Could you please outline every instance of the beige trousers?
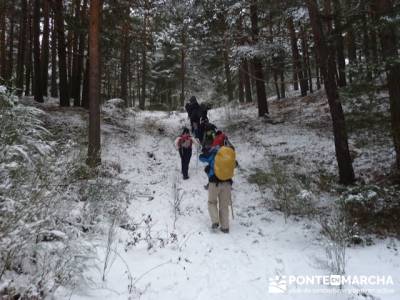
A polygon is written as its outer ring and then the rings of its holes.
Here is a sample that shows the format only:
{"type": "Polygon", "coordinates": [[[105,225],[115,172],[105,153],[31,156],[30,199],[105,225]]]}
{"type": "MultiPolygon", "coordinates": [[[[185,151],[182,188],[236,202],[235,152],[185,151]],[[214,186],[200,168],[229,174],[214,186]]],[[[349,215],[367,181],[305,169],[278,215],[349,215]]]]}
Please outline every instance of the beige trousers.
{"type": "Polygon", "coordinates": [[[231,203],[231,183],[227,182],[218,183],[218,184],[210,182],[208,189],[208,209],[212,224],[219,223],[222,229],[229,229],[229,206],[231,203]]]}

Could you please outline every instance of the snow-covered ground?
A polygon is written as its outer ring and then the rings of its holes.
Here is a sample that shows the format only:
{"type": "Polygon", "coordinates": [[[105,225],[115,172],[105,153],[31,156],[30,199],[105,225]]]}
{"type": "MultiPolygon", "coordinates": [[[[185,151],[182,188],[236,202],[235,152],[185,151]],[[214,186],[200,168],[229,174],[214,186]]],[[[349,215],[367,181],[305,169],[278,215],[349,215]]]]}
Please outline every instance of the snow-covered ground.
{"type": "MultiPolygon", "coordinates": [[[[102,278],[108,243],[107,234],[91,241],[98,255],[96,268],[88,269],[86,275],[92,279],[89,286],[84,285],[75,289],[59,289],[55,298],[73,299],[269,299],[400,299],[400,259],[397,239],[376,239],[372,246],[347,248],[346,259],[346,275],[384,275],[393,277],[394,285],[384,286],[394,290],[386,295],[379,291],[367,293],[363,284],[347,285],[341,291],[336,287],[317,285],[306,286],[290,284],[286,293],[282,295],[271,293],[269,279],[278,276],[332,275],[332,271],[325,266],[330,262],[325,249],[327,242],[320,232],[321,227],[317,221],[292,216],[285,221],[283,214],[271,208],[268,203],[273,197],[272,192],[261,191],[257,185],[248,183],[248,177],[255,168],[269,169],[270,157],[295,155],[300,156],[305,163],[298,168],[313,168],[320,163],[334,171],[334,150],[331,136],[301,125],[301,121],[272,124],[257,120],[255,107],[249,106],[239,109],[220,108],[210,112],[210,120],[226,131],[236,148],[239,164],[234,180],[233,191],[233,217],[229,234],[211,231],[207,207],[206,174],[194,151],[190,165],[189,180],[181,180],[179,156],[173,145],[173,140],[188,123],[184,113],[149,112],[131,112],[113,122],[104,122],[102,129],[102,156],[104,161],[113,161],[121,166],[121,178],[130,181],[127,190],[131,199],[127,211],[129,217],[122,226],[117,228],[110,247],[110,257],[104,282],[102,278]],[[304,293],[304,288],[328,290],[317,293],[304,293]]],[[[306,111],[311,106],[303,106],[306,111]]]]}

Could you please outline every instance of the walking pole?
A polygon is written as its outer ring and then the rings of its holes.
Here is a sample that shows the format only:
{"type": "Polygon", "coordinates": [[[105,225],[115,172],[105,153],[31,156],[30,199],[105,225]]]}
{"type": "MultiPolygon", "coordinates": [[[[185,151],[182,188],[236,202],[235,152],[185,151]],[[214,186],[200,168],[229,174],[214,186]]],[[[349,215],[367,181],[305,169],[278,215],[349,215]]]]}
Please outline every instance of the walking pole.
{"type": "Polygon", "coordinates": [[[232,200],[232,196],[231,195],[230,207],[231,205],[231,209],[232,221],[234,219],[233,204],[232,200]]]}
{"type": "Polygon", "coordinates": [[[196,171],[198,171],[199,154],[199,145],[197,141],[197,138],[196,140],[196,146],[195,144],[196,148],[196,171]]]}

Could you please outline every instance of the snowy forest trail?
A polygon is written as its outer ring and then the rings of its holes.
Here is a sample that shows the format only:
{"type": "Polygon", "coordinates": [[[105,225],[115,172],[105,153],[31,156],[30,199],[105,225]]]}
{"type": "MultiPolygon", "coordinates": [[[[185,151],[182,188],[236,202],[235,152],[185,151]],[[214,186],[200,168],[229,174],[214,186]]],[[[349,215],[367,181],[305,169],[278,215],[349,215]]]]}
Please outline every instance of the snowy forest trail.
{"type": "MultiPolygon", "coordinates": [[[[207,178],[194,150],[189,169],[190,180],[181,180],[179,156],[172,142],[188,122],[184,113],[149,112],[138,112],[119,121],[103,124],[102,155],[104,160],[115,162],[121,166],[121,178],[129,182],[127,189],[130,201],[127,208],[128,220],[117,230],[112,247],[111,259],[106,271],[105,282],[101,280],[108,240],[95,241],[98,256],[97,267],[87,271],[92,280],[91,289],[73,291],[67,295],[73,299],[265,299],[269,296],[269,277],[289,275],[325,275],[330,273],[321,264],[325,257],[320,234],[320,228],[316,222],[294,218],[285,219],[282,214],[273,210],[266,204],[272,196],[265,192],[261,193],[257,185],[248,183],[249,171],[255,168],[268,165],[263,148],[270,142],[268,153],[272,154],[283,146],[290,153],[290,146],[296,148],[309,144],[312,133],[296,129],[290,124],[276,124],[263,132],[257,131],[247,137],[242,130],[229,131],[229,122],[220,116],[227,111],[211,111],[210,119],[226,131],[236,148],[240,166],[236,172],[233,188],[233,202],[234,218],[231,222],[229,235],[212,231],[207,209],[207,192],[204,188],[207,178]],[[292,141],[283,142],[290,134],[292,141]]],[[[288,294],[284,299],[322,299],[321,295],[288,294]]],[[[342,294],[325,294],[323,299],[344,299],[342,294]]],[[[319,143],[316,147],[331,147],[327,138],[325,142],[319,143]]],[[[274,295],[270,295],[274,299],[281,299],[274,295]]],[[[386,260],[385,265],[393,263],[386,260]]]]}

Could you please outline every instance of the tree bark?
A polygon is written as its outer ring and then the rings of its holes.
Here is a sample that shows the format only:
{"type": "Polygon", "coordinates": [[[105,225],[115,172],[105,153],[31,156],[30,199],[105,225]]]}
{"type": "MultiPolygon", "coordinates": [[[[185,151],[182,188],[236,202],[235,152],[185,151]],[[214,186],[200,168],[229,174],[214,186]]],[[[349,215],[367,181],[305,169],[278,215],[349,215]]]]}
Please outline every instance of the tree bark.
{"type": "MultiPolygon", "coordinates": [[[[89,109],[89,73],[90,65],[89,56],[86,60],[84,76],[82,92],[82,106],[87,109],[89,109]]],[[[89,55],[90,57],[90,54],[89,55]]]]}
{"type": "Polygon", "coordinates": [[[64,34],[63,0],[55,0],[55,4],[54,8],[55,19],[57,34],[58,54],[59,76],[59,83],[60,106],[70,106],[68,91],[67,69],[66,62],[66,46],[64,34]]]}
{"type": "Polygon", "coordinates": [[[88,156],[87,162],[89,166],[94,167],[101,163],[100,126],[100,65],[101,61],[100,56],[100,26],[102,5],[101,0],[90,0],[89,35],[89,54],[90,58],[89,73],[89,133],[88,156]]]}
{"type": "Polygon", "coordinates": [[[17,92],[16,92],[18,96],[22,96],[24,85],[24,74],[25,56],[27,40],[27,34],[26,30],[27,24],[27,0],[21,0],[21,7],[20,26],[19,35],[18,48],[17,63],[16,86],[17,92]]]}
{"type": "Polygon", "coordinates": [[[280,96],[281,98],[285,98],[286,96],[285,81],[285,77],[284,70],[283,67],[280,71],[280,96]]]}
{"type": "Polygon", "coordinates": [[[291,42],[291,46],[293,58],[293,68],[294,68],[297,75],[297,77],[300,83],[301,95],[303,97],[307,95],[307,80],[304,74],[302,66],[301,60],[297,43],[297,39],[296,35],[293,21],[293,17],[289,17],[287,20],[287,24],[291,42]]]}
{"type": "Polygon", "coordinates": [[[228,40],[225,33],[224,34],[224,47],[223,52],[224,68],[226,80],[226,85],[228,100],[229,102],[233,101],[233,91],[231,75],[230,69],[229,56],[229,49],[228,40]]]}
{"type": "Polygon", "coordinates": [[[31,94],[31,90],[32,76],[33,65],[32,64],[33,41],[32,26],[32,1],[28,0],[27,13],[27,33],[26,46],[27,52],[26,50],[24,59],[25,67],[25,89],[24,93],[27,97],[31,94]]]}
{"type": "Polygon", "coordinates": [[[34,8],[33,23],[33,33],[34,67],[34,97],[35,101],[39,102],[43,102],[43,95],[41,78],[42,76],[41,68],[40,51],[40,0],[34,0],[34,5],[33,10],[34,8]]]}
{"type": "MultiPolygon", "coordinates": [[[[129,20],[127,19],[122,26],[122,44],[121,42],[122,47],[120,53],[121,51],[121,91],[120,95],[121,99],[125,100],[125,104],[128,108],[129,104],[128,93],[128,70],[129,66],[130,46],[130,41],[129,30],[130,32],[129,24],[129,20]]],[[[129,17],[129,15],[124,17],[126,18],[130,18],[129,17]]]]}
{"type": "Polygon", "coordinates": [[[318,52],[315,46],[314,45],[313,50],[315,58],[315,68],[316,80],[317,90],[319,90],[321,89],[321,85],[320,68],[320,64],[318,54],[318,52]]]}
{"type": "MultiPolygon", "coordinates": [[[[348,17],[346,21],[348,25],[347,26],[347,33],[346,38],[347,36],[346,42],[347,50],[349,61],[349,67],[348,78],[350,83],[352,83],[354,75],[354,71],[353,69],[357,64],[357,50],[355,32],[354,27],[351,21],[350,17],[348,17]]],[[[350,0],[345,2],[347,3],[346,7],[346,10],[349,11],[353,9],[353,1],[350,0]]]]}
{"type": "Polygon", "coordinates": [[[311,65],[308,41],[309,40],[309,36],[307,30],[305,26],[301,26],[302,49],[303,55],[304,74],[306,78],[308,75],[308,80],[307,87],[311,94],[312,92],[313,94],[313,85],[312,76],[311,65]]]}
{"type": "Polygon", "coordinates": [[[186,33],[184,28],[182,31],[181,41],[182,39],[181,54],[181,78],[181,85],[180,100],[180,104],[183,108],[184,105],[185,97],[185,91],[186,65],[186,51],[185,47],[186,43],[186,33]]]}
{"type": "Polygon", "coordinates": [[[73,70],[73,56],[74,36],[73,32],[70,28],[66,33],[65,37],[66,43],[65,42],[66,48],[66,62],[67,78],[68,90],[68,94],[71,95],[72,82],[73,70]]]}
{"type": "MultiPolygon", "coordinates": [[[[7,70],[5,80],[7,81],[11,81],[13,74],[14,64],[14,41],[15,21],[15,9],[12,7],[9,12],[10,18],[9,16],[10,21],[10,25],[8,39],[8,53],[7,66],[7,70]]],[[[12,84],[11,82],[9,83],[12,84]]]]}
{"type": "Polygon", "coordinates": [[[245,98],[247,103],[251,103],[253,101],[252,98],[252,94],[250,78],[250,73],[248,61],[247,59],[243,59],[243,63],[242,61],[243,66],[244,80],[245,94],[245,98]]]}
{"type": "Polygon", "coordinates": [[[280,91],[278,81],[278,74],[277,70],[275,66],[272,67],[272,68],[274,84],[276,94],[277,98],[277,99],[281,99],[280,91]]]}
{"type": "Polygon", "coordinates": [[[74,0],[75,12],[74,14],[77,21],[76,23],[76,27],[71,30],[72,46],[72,50],[69,56],[71,59],[71,68],[72,72],[70,74],[69,89],[69,93],[73,99],[73,104],[76,108],[81,105],[80,101],[78,85],[80,85],[80,82],[78,82],[78,69],[79,53],[78,48],[79,46],[80,32],[82,29],[81,18],[80,20],[81,14],[80,15],[81,5],[81,0],[74,0]]]}
{"type": "Polygon", "coordinates": [[[82,79],[83,67],[85,51],[86,40],[85,35],[86,37],[86,31],[82,29],[88,26],[86,21],[87,17],[87,0],[84,0],[82,7],[80,7],[79,15],[79,19],[80,29],[78,35],[78,46],[76,58],[76,62],[73,79],[73,83],[72,96],[74,99],[74,105],[82,106],[81,99],[82,79]]]}
{"type": "Polygon", "coordinates": [[[52,25],[51,44],[51,82],[50,93],[51,97],[57,98],[58,96],[57,74],[57,35],[55,27],[55,23],[53,19],[52,25]]]}
{"type": "Polygon", "coordinates": [[[1,78],[5,78],[6,74],[6,45],[6,14],[7,10],[6,3],[4,0],[4,2],[0,2],[0,9],[1,7],[0,14],[0,76],[1,78]]]}
{"type": "Polygon", "coordinates": [[[395,25],[387,21],[382,19],[390,14],[394,9],[392,0],[374,0],[374,9],[378,17],[380,17],[382,21],[379,32],[382,49],[382,57],[386,58],[385,66],[387,74],[387,84],[389,92],[391,117],[391,123],[394,146],[396,154],[396,168],[398,172],[400,169],[400,67],[397,44],[396,29],[395,25]]]}
{"type": "Polygon", "coordinates": [[[342,10],[341,5],[339,0],[333,0],[334,8],[335,39],[336,43],[336,51],[338,67],[338,86],[343,87],[347,85],[346,77],[346,68],[344,50],[344,42],[342,28],[342,10]]]}
{"type": "Polygon", "coordinates": [[[335,145],[336,155],[339,171],[340,182],[345,185],[352,184],[355,180],[354,172],[348,146],[348,140],[344,115],[336,84],[335,79],[336,67],[333,48],[331,45],[329,48],[324,35],[320,14],[316,0],[306,0],[315,42],[320,64],[320,68],[324,79],[324,83],[328,100],[333,126],[335,145]]]}
{"type": "MultiPolygon", "coordinates": [[[[268,107],[265,88],[263,68],[260,57],[253,57],[252,62],[254,69],[254,74],[255,78],[257,95],[258,109],[258,113],[259,117],[264,116],[268,113],[268,107]]],[[[250,6],[250,12],[252,35],[253,42],[255,45],[258,41],[258,35],[259,31],[258,26],[258,11],[257,5],[255,1],[251,1],[250,6]]]]}
{"type": "Polygon", "coordinates": [[[243,67],[243,63],[241,63],[239,67],[238,74],[238,93],[239,103],[244,103],[244,76],[243,67]]]}
{"type": "Polygon", "coordinates": [[[368,20],[366,11],[367,3],[363,1],[361,4],[363,8],[362,23],[362,37],[363,35],[362,44],[362,48],[364,55],[365,59],[366,73],[366,78],[364,78],[368,81],[372,81],[372,73],[370,65],[371,61],[370,56],[370,42],[368,28],[368,20]]]}
{"type": "Polygon", "coordinates": [[[141,97],[139,102],[139,106],[140,110],[145,108],[146,94],[146,86],[147,80],[146,82],[147,72],[147,43],[147,28],[146,30],[147,22],[147,16],[145,13],[144,17],[143,28],[143,39],[142,54],[141,52],[142,57],[142,61],[141,92],[141,97]]]}
{"type": "Polygon", "coordinates": [[[42,85],[43,95],[47,97],[48,83],[48,76],[49,54],[49,37],[50,33],[49,20],[49,0],[43,0],[43,28],[42,43],[41,60],[42,68],[41,66],[42,76],[42,85]]]}

